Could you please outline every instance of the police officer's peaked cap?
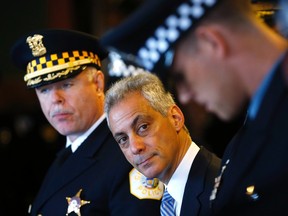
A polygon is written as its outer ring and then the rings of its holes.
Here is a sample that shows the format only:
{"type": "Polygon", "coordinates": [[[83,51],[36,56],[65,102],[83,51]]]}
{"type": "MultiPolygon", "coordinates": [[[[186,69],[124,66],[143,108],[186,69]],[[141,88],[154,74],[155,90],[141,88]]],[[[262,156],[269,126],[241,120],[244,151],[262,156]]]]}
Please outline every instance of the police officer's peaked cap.
{"type": "Polygon", "coordinates": [[[85,66],[90,65],[94,66],[99,70],[101,67],[101,60],[107,57],[107,52],[99,43],[97,38],[89,34],[84,33],[72,30],[62,29],[46,29],[29,33],[17,41],[11,50],[11,57],[12,61],[17,67],[26,72],[24,78],[28,88],[33,88],[59,81],[79,74],[84,68],[85,66]]]}
{"type": "Polygon", "coordinates": [[[196,25],[198,21],[208,13],[210,9],[216,5],[219,0],[146,0],[140,7],[118,26],[104,34],[100,39],[100,43],[104,46],[109,48],[110,47],[126,53],[134,55],[138,62],[140,62],[144,68],[150,71],[155,71],[155,67],[161,60],[161,64],[165,64],[166,55],[170,53],[168,52],[179,39],[189,30],[196,25]]]}

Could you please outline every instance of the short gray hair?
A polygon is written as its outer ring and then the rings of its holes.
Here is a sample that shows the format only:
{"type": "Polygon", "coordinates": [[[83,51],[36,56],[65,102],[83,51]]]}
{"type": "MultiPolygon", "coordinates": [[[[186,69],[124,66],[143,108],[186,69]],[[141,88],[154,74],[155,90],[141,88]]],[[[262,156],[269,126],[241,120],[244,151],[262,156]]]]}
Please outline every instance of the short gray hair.
{"type": "Polygon", "coordinates": [[[113,84],[110,89],[106,92],[105,105],[105,112],[108,117],[111,108],[116,104],[124,99],[130,93],[134,92],[138,92],[142,94],[149,103],[153,109],[159,112],[164,116],[167,116],[168,109],[170,106],[175,104],[174,97],[173,99],[172,94],[166,91],[163,84],[157,76],[151,73],[147,72],[140,72],[138,74],[123,78],[113,84]]]}

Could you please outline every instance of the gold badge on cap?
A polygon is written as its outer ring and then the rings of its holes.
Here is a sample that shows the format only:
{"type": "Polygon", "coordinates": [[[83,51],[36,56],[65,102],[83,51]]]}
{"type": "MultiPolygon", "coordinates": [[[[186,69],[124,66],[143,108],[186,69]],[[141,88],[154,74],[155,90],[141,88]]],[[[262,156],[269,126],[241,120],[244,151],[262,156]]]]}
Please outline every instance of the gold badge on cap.
{"type": "Polygon", "coordinates": [[[164,184],[156,178],[148,178],[146,177],[134,168],[130,171],[129,175],[130,185],[130,192],[135,196],[140,199],[152,199],[159,200],[162,198],[164,189],[164,184]]]}
{"type": "Polygon", "coordinates": [[[35,57],[37,57],[45,54],[46,52],[46,48],[44,46],[42,41],[43,37],[42,35],[36,34],[32,37],[31,36],[27,37],[26,42],[27,42],[29,46],[32,51],[32,55],[35,57]]]}
{"type": "Polygon", "coordinates": [[[70,198],[71,197],[66,197],[68,204],[67,212],[66,215],[68,215],[72,212],[76,213],[79,216],[81,216],[80,209],[83,205],[88,204],[91,202],[89,201],[81,200],[80,195],[82,191],[82,189],[80,189],[75,196],[74,196],[70,198]]]}

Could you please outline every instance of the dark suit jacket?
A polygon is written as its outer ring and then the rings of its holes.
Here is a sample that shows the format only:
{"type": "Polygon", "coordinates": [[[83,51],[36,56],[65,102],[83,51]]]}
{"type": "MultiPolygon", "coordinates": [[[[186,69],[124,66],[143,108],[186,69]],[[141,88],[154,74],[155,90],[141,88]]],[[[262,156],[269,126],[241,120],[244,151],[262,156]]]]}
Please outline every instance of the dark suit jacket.
{"type": "MultiPolygon", "coordinates": [[[[117,216],[154,215],[160,215],[160,201],[144,199],[140,200],[130,193],[129,176],[132,167],[127,161],[113,137],[108,128],[106,120],[104,120],[97,128],[67,160],[59,167],[57,157],[49,170],[44,180],[41,188],[32,206],[32,216],[40,214],[44,216],[62,216],[66,215],[68,204],[66,197],[74,197],[81,188],[82,190],[80,197],[83,200],[90,201],[89,204],[84,205],[80,208],[82,216],[88,216],[113,215],[117,216]]],[[[68,215],[76,215],[74,212],[68,215]]]]}
{"type": "Polygon", "coordinates": [[[278,68],[266,93],[257,116],[253,121],[249,120],[238,133],[229,145],[223,157],[223,164],[230,158],[230,161],[222,176],[220,186],[216,195],[216,198],[213,203],[213,207],[215,215],[259,215],[263,216],[268,215],[288,215],[288,90],[286,82],[288,72],[283,69],[283,62],[278,68]],[[248,188],[253,189],[254,186],[254,190],[246,192],[248,188]]]}
{"type": "Polygon", "coordinates": [[[203,147],[201,147],[193,162],[188,178],[185,188],[182,205],[181,207],[181,211],[180,215],[183,216],[209,215],[211,209],[210,208],[209,197],[211,193],[214,183],[215,177],[217,176],[221,161],[216,155],[210,152],[203,147]]]}

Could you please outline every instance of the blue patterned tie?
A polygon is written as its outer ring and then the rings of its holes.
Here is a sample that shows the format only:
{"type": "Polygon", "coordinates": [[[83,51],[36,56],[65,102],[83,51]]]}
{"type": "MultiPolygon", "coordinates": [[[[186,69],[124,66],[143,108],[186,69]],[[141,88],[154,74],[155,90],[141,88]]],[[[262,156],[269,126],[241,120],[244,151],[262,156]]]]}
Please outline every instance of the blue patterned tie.
{"type": "Polygon", "coordinates": [[[165,190],[165,191],[162,198],[160,212],[161,212],[161,216],[175,216],[174,207],[174,201],[175,201],[171,195],[169,194],[167,190],[165,190]]]}

